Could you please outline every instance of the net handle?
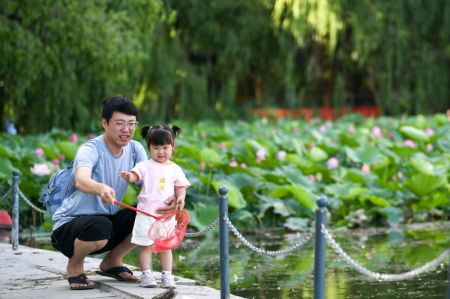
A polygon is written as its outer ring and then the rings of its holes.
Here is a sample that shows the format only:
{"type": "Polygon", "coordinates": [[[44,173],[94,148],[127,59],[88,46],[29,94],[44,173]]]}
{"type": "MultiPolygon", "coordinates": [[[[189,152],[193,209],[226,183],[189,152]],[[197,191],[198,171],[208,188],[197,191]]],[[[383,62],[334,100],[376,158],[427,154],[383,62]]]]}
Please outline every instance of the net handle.
{"type": "Polygon", "coordinates": [[[134,207],[118,201],[114,200],[114,204],[116,204],[126,208],[140,213],[153,218],[157,220],[161,218],[156,216],[139,209],[134,207]]]}

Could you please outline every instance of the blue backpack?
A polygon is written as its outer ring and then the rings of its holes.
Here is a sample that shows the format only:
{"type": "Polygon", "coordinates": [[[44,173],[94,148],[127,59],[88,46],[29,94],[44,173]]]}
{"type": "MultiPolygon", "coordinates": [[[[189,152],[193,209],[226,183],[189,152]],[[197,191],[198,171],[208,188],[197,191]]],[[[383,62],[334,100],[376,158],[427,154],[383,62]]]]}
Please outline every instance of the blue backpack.
{"type": "Polygon", "coordinates": [[[72,176],[73,165],[72,164],[66,168],[60,170],[53,175],[51,177],[47,186],[46,191],[44,186],[38,201],[45,205],[47,212],[52,216],[58,208],[62,205],[63,200],[74,192],[76,188],[74,187],[69,190],[68,189],[72,176]]]}
{"type": "MultiPolygon", "coordinates": [[[[73,185],[69,190],[69,184],[72,180],[72,176],[73,164],[71,163],[68,167],[60,170],[51,176],[46,188],[44,187],[39,198],[39,202],[45,205],[47,212],[52,216],[56,211],[62,204],[65,198],[71,195],[77,188],[73,185]]],[[[137,160],[137,155],[134,144],[135,143],[131,142],[132,156],[135,165],[137,160]]],[[[95,167],[97,164],[93,166],[95,167]]]]}

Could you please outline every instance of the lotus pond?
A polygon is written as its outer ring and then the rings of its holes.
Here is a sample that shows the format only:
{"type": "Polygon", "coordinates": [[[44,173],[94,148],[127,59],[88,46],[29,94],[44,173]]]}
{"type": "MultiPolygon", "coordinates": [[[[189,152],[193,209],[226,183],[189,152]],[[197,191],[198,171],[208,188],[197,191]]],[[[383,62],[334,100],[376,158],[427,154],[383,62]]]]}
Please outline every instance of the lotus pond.
{"type": "MultiPolygon", "coordinates": [[[[277,122],[265,119],[248,122],[212,122],[200,121],[194,124],[174,122],[182,127],[184,133],[177,138],[177,148],[174,159],[183,169],[193,186],[188,190],[187,207],[191,216],[191,227],[201,228],[210,223],[217,214],[217,191],[220,186],[227,186],[230,219],[244,229],[286,227],[292,230],[304,229],[311,226],[318,197],[325,194],[329,199],[330,222],[337,226],[394,226],[402,223],[450,220],[450,186],[448,182],[450,165],[450,123],[447,115],[437,114],[432,116],[398,117],[385,117],[374,119],[365,119],[357,115],[350,115],[332,123],[315,119],[309,122],[298,120],[283,120],[277,122]]],[[[79,145],[95,135],[64,132],[56,129],[49,133],[33,136],[10,135],[0,134],[0,195],[5,193],[11,186],[11,171],[17,169],[20,173],[20,189],[34,203],[42,207],[38,202],[39,194],[53,173],[68,164],[74,157],[79,145]]],[[[125,203],[134,203],[138,190],[130,184],[124,199],[125,203]]],[[[21,217],[25,222],[30,212],[24,205],[21,217]]],[[[46,219],[47,226],[51,226],[51,220],[46,219]]],[[[137,133],[135,138],[142,142],[137,133]]]]}
{"type": "MultiPolygon", "coordinates": [[[[438,257],[442,252],[450,247],[450,223],[445,223],[394,230],[342,230],[332,231],[334,238],[352,258],[367,268],[375,272],[390,274],[406,272],[417,268],[438,257]]],[[[310,241],[303,247],[291,254],[284,256],[271,257],[255,253],[230,236],[230,283],[231,293],[247,298],[313,298],[314,241],[310,241]]],[[[372,280],[353,270],[327,246],[327,264],[325,297],[335,299],[358,299],[377,298],[381,299],[408,298],[445,298],[448,286],[448,264],[443,264],[417,277],[399,282],[381,282],[372,280]]],[[[174,251],[175,268],[174,274],[196,280],[210,287],[220,289],[219,248],[217,229],[199,238],[185,239],[181,247],[174,251]]],[[[264,232],[262,231],[245,237],[255,245],[270,250],[280,250],[298,241],[302,235],[294,234],[285,234],[278,231],[264,232]]],[[[124,262],[138,266],[137,250],[133,250],[124,262]]],[[[51,249],[50,245],[43,243],[35,243],[31,245],[51,249]]],[[[159,262],[155,255],[154,260],[154,269],[159,270],[159,262]]]]}

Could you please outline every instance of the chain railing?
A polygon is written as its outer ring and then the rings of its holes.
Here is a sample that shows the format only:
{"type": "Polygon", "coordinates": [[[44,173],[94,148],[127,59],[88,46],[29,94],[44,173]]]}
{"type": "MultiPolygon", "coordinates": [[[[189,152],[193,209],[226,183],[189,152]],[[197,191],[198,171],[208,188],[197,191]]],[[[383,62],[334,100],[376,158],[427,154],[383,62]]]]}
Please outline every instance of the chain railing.
{"type": "Polygon", "coordinates": [[[226,216],[224,219],[228,227],[237,238],[247,247],[255,252],[259,254],[263,254],[273,256],[284,255],[289,254],[295,251],[301,247],[309,241],[313,236],[313,234],[308,234],[299,242],[292,245],[285,249],[281,250],[272,251],[257,247],[247,240],[238,230],[226,216]]]}
{"type": "Polygon", "coordinates": [[[188,238],[196,237],[200,236],[213,229],[219,222],[219,218],[218,218],[215,220],[210,224],[201,230],[196,232],[188,233],[185,234],[185,237],[190,237],[188,238]]]}
{"type": "Polygon", "coordinates": [[[3,201],[11,192],[11,188],[9,189],[1,196],[0,201],[3,201]]]}
{"type": "Polygon", "coordinates": [[[396,281],[405,280],[413,278],[430,270],[438,266],[446,261],[450,255],[450,250],[446,250],[433,260],[427,263],[422,266],[404,273],[392,274],[386,274],[374,272],[364,267],[349,256],[335,240],[323,224],[321,230],[327,242],[340,258],[347,262],[352,268],[374,280],[381,281],[396,281]]]}
{"type": "Polygon", "coordinates": [[[49,213],[45,210],[41,209],[36,206],[24,195],[20,189],[18,191],[21,198],[32,208],[40,213],[44,214],[48,214],[49,213]]]}

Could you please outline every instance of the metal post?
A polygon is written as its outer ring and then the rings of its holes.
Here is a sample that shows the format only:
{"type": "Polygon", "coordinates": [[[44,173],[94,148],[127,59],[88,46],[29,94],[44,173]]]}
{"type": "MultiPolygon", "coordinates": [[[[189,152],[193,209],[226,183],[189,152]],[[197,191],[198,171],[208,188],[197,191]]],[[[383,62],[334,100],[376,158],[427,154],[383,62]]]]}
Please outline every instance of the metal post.
{"type": "Polygon", "coordinates": [[[18,250],[19,244],[19,190],[18,186],[19,180],[19,172],[15,169],[12,174],[12,191],[13,203],[12,216],[13,220],[12,227],[12,249],[14,250],[18,250]]]}
{"type": "Polygon", "coordinates": [[[325,287],[325,275],[326,253],[326,242],[323,234],[321,231],[322,225],[326,226],[327,220],[327,199],[324,197],[322,197],[317,201],[318,207],[316,211],[315,236],[315,250],[314,273],[314,299],[324,299],[325,287]]]}
{"type": "MultiPolygon", "coordinates": [[[[450,256],[449,254],[448,270],[448,282],[447,295],[447,299],[450,299],[450,256]]],[[[448,250],[450,254],[450,249],[448,249],[448,250]]]]}
{"type": "Polygon", "coordinates": [[[223,185],[218,190],[220,195],[219,202],[219,214],[220,236],[220,267],[221,299],[230,299],[229,269],[229,255],[228,248],[229,250],[228,233],[228,228],[226,223],[224,217],[228,217],[228,213],[227,190],[223,185]]]}

